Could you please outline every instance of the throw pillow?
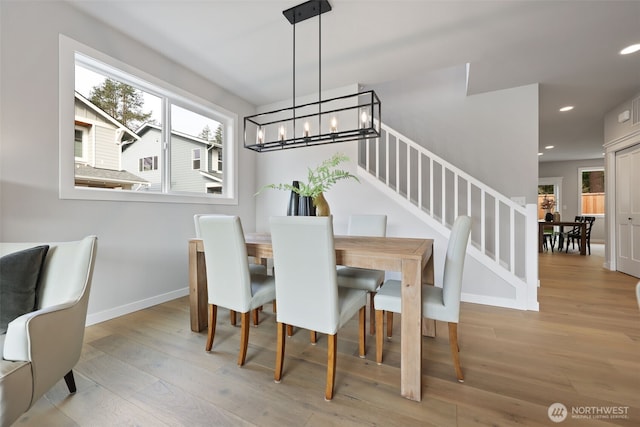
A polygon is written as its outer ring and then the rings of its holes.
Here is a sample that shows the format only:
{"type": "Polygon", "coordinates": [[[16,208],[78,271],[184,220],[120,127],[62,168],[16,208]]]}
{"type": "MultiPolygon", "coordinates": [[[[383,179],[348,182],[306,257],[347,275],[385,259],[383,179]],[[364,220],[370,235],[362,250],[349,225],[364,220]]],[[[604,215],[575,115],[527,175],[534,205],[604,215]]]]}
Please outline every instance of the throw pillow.
{"type": "Polygon", "coordinates": [[[36,307],[36,299],[40,275],[49,246],[43,245],[8,254],[0,258],[0,334],[6,333],[8,323],[22,315],[33,311],[36,307]]]}

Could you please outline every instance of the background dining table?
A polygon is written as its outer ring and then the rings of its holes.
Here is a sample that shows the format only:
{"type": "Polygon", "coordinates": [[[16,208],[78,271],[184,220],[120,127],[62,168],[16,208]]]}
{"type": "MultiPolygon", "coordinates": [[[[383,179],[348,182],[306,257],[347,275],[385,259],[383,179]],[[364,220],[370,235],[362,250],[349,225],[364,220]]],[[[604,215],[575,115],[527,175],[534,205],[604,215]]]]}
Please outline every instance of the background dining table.
{"type": "Polygon", "coordinates": [[[587,224],[586,222],[548,221],[539,221],[539,242],[538,240],[539,245],[538,252],[542,254],[543,250],[544,228],[549,227],[558,226],[560,229],[560,233],[563,233],[564,226],[576,227],[580,227],[580,255],[586,255],[586,230],[587,224]]]}
{"type": "MultiPolygon", "coordinates": [[[[401,395],[411,400],[421,401],[422,335],[435,337],[435,321],[422,318],[421,284],[434,284],[433,251],[433,239],[388,237],[342,236],[335,236],[336,264],[348,266],[400,272],[402,285],[401,348],[401,395]]],[[[191,331],[199,332],[207,328],[207,283],[203,244],[201,239],[190,239],[189,244],[189,275],[191,331]]],[[[270,234],[260,233],[247,233],[245,238],[248,255],[260,259],[268,259],[273,258],[270,234]]]]}

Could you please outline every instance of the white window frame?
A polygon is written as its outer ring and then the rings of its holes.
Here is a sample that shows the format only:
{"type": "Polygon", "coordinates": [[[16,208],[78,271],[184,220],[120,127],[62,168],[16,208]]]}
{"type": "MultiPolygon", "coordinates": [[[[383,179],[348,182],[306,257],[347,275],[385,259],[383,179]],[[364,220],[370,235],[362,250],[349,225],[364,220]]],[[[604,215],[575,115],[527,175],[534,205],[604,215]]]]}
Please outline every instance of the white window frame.
{"type": "MultiPolygon", "coordinates": [[[[59,39],[59,187],[59,198],[64,199],[103,200],[171,203],[187,203],[233,205],[238,205],[238,187],[237,172],[238,146],[237,139],[238,115],[222,107],[183,90],[68,37],[60,34],[59,39]],[[75,72],[76,54],[87,57],[102,64],[116,73],[119,70],[127,74],[126,83],[131,75],[139,80],[137,86],[143,86],[143,90],[163,96],[170,96],[172,103],[208,117],[212,117],[223,125],[226,137],[224,142],[223,161],[225,165],[222,194],[182,192],[172,192],[167,184],[163,185],[162,192],[149,192],[119,191],[108,189],[75,186],[74,166],[75,162],[74,149],[75,111],[73,94],[75,89],[75,72]]],[[[170,162],[166,154],[158,160],[164,164],[165,182],[168,182],[170,162]]],[[[169,127],[168,108],[164,107],[163,123],[169,127]]],[[[163,154],[169,151],[166,142],[167,138],[163,133],[163,154]]]]}
{"type": "MultiPolygon", "coordinates": [[[[578,206],[577,215],[585,215],[582,211],[582,172],[600,171],[605,172],[604,166],[593,166],[591,167],[582,167],[578,168],[578,196],[577,194],[578,202],[577,201],[578,206]]],[[[605,214],[588,214],[588,216],[593,216],[597,218],[604,218],[605,214]]],[[[606,175],[605,177],[605,190],[606,188],[606,175]]],[[[606,199],[605,201],[605,210],[606,208],[606,199]]],[[[605,192],[606,195],[606,189],[605,192]]]]}

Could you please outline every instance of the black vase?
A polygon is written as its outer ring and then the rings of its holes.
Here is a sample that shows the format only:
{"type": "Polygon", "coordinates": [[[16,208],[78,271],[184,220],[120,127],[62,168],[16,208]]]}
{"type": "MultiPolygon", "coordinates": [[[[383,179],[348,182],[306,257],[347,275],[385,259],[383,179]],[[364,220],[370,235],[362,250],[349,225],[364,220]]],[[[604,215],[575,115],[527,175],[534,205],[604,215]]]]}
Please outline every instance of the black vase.
{"type": "Polygon", "coordinates": [[[313,203],[313,198],[309,196],[300,196],[299,199],[298,211],[297,216],[316,216],[316,209],[313,203]]]}
{"type": "Polygon", "coordinates": [[[552,222],[554,219],[553,213],[549,212],[545,214],[545,221],[548,222],[552,222]]]}
{"type": "MultiPolygon", "coordinates": [[[[299,206],[299,195],[295,191],[291,191],[288,207],[287,212],[287,216],[298,216],[299,206]]],[[[299,181],[293,181],[291,185],[295,188],[299,188],[299,181]]]]}

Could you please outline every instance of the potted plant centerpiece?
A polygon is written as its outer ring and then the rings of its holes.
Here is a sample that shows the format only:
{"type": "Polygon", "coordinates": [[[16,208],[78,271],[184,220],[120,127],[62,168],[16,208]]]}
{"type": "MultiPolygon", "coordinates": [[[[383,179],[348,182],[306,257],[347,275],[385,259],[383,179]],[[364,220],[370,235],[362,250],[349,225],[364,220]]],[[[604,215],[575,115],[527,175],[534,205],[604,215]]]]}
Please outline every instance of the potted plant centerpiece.
{"type": "Polygon", "coordinates": [[[359,182],[358,178],[349,172],[338,168],[339,164],[349,160],[344,154],[336,153],[331,158],[327,159],[313,169],[308,167],[307,181],[295,181],[291,184],[272,184],[266,185],[259,190],[257,194],[268,188],[273,189],[291,191],[291,197],[288,215],[305,215],[330,216],[330,208],[323,194],[334,184],[338,181],[345,179],[354,179],[359,182]]]}

